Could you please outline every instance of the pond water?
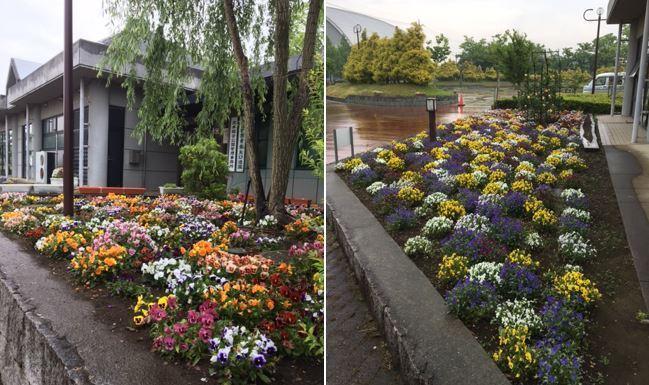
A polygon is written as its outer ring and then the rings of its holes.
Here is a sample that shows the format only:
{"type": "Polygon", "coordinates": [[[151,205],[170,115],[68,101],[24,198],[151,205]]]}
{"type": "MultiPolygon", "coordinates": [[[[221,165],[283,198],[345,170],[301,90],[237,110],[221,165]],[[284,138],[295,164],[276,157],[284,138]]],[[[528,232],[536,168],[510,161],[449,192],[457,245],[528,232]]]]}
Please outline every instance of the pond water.
{"type": "MultiPolygon", "coordinates": [[[[335,161],[333,138],[333,130],[352,127],[355,153],[359,153],[391,141],[411,136],[428,129],[428,114],[425,107],[391,107],[358,105],[327,101],[326,122],[327,164],[335,161]]],[[[462,109],[456,105],[440,106],[437,112],[437,123],[448,123],[460,117],[488,110],[493,102],[493,88],[485,88],[466,90],[463,93],[465,105],[462,109]]],[[[338,150],[339,160],[352,154],[348,145],[338,150]]]]}

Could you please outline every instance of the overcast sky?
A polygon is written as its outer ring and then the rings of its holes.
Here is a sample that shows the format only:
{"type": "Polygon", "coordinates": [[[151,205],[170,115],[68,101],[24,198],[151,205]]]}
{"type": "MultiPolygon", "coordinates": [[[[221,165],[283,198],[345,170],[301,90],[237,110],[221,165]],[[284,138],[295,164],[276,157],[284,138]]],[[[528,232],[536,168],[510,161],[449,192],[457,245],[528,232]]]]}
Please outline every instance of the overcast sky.
{"type": "MultiPolygon", "coordinates": [[[[41,63],[47,61],[63,49],[63,0],[0,0],[0,93],[4,95],[10,58],[14,57],[41,63]]],[[[73,28],[74,41],[80,38],[92,40],[98,40],[108,36],[112,30],[108,25],[108,20],[103,16],[102,7],[102,0],[75,0],[74,5],[73,28]]]]}
{"type": "MultiPolygon", "coordinates": [[[[487,38],[506,29],[513,28],[526,32],[531,39],[553,48],[573,46],[580,42],[592,39],[596,31],[596,23],[588,23],[582,19],[582,12],[588,8],[606,7],[607,0],[543,0],[532,1],[510,0],[326,0],[329,4],[377,17],[402,27],[418,19],[425,27],[429,38],[441,32],[449,37],[453,50],[462,40],[463,35],[487,38]]],[[[0,0],[1,19],[0,26],[0,93],[4,93],[9,62],[11,57],[44,63],[63,49],[63,0],[0,0]]],[[[112,28],[102,10],[102,0],[75,0],[74,5],[74,40],[82,38],[96,41],[111,34],[112,28]]],[[[616,27],[603,24],[602,33],[616,32],[616,27]]]]}
{"type": "MultiPolygon", "coordinates": [[[[582,17],[584,11],[589,8],[606,7],[609,1],[604,0],[427,0],[326,0],[327,4],[341,8],[362,13],[382,19],[398,26],[407,26],[412,22],[417,20],[424,25],[426,34],[430,40],[435,34],[444,33],[449,39],[454,52],[463,40],[464,35],[488,39],[492,36],[507,29],[515,29],[525,32],[531,40],[544,44],[553,49],[574,46],[580,42],[595,39],[597,23],[584,21],[582,17]]],[[[617,26],[606,25],[603,21],[601,33],[617,32],[617,26]]],[[[590,18],[596,17],[595,12],[590,12],[590,18]]]]}

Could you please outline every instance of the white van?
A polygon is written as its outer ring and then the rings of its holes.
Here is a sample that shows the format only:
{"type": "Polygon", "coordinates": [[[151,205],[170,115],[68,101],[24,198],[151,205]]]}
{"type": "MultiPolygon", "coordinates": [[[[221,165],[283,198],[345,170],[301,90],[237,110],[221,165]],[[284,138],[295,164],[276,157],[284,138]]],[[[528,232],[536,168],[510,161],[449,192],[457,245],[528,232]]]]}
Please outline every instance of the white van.
{"type": "MultiPolygon", "coordinates": [[[[595,93],[608,93],[612,92],[614,76],[614,73],[602,73],[597,75],[595,81],[595,93]]],[[[624,89],[624,82],[625,72],[620,72],[622,73],[618,73],[617,86],[617,90],[618,92],[624,89]]],[[[592,79],[588,84],[583,87],[583,93],[592,93],[592,79]]]]}

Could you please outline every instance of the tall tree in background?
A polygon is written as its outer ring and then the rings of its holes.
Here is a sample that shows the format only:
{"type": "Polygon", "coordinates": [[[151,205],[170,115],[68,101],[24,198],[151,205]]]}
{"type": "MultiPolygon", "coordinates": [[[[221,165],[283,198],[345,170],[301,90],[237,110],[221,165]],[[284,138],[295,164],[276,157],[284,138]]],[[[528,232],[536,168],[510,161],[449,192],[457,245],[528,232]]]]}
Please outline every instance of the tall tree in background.
{"type": "Polygon", "coordinates": [[[526,75],[530,70],[530,54],[537,48],[535,44],[528,40],[526,35],[515,30],[507,30],[504,34],[494,36],[494,42],[493,49],[498,59],[496,67],[510,81],[517,87],[522,83],[526,75]]]}
{"type": "Polygon", "coordinates": [[[343,68],[348,59],[351,48],[347,40],[343,38],[337,46],[335,45],[327,38],[326,43],[326,52],[327,58],[326,63],[327,73],[330,81],[333,81],[338,78],[342,78],[343,74],[343,68]]]}
{"type": "MultiPolygon", "coordinates": [[[[246,154],[258,219],[270,211],[285,220],[284,198],[293,149],[282,143],[274,154],[270,206],[266,202],[259,166],[254,113],[255,103],[263,103],[266,92],[262,71],[265,63],[271,59],[275,60],[274,90],[273,98],[274,110],[274,143],[285,139],[287,144],[295,146],[295,138],[308,97],[307,75],[313,64],[314,49],[322,0],[309,0],[306,21],[294,20],[292,11],[305,7],[305,2],[300,0],[246,1],[220,0],[177,0],[172,2],[152,0],[104,0],[106,11],[113,21],[116,31],[108,49],[104,64],[114,72],[127,76],[124,82],[130,107],[134,106],[136,90],[141,86],[143,94],[138,113],[140,119],[134,131],[137,135],[148,133],[155,139],[178,144],[188,140],[182,108],[189,100],[187,91],[197,64],[203,69],[197,96],[203,105],[197,117],[198,129],[193,135],[198,137],[210,135],[213,127],[223,127],[233,110],[241,112],[247,150],[246,154]],[[289,96],[286,90],[288,57],[291,47],[291,28],[298,28],[295,23],[304,23],[302,47],[302,64],[289,113],[289,96]],[[148,75],[140,85],[135,63],[142,63],[148,75]]],[[[298,20],[301,13],[295,12],[298,20]]]]}
{"type": "Polygon", "coordinates": [[[439,34],[435,36],[435,45],[432,45],[431,41],[427,41],[427,50],[430,52],[432,60],[436,63],[440,63],[445,61],[448,57],[450,55],[451,51],[448,38],[443,34],[439,34]]]}

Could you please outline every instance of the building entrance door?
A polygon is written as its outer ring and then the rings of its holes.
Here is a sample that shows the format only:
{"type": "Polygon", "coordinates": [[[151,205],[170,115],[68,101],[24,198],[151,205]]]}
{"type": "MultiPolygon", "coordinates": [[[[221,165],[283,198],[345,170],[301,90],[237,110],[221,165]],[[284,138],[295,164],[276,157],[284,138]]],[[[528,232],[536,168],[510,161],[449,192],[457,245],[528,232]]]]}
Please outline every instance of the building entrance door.
{"type": "Polygon", "coordinates": [[[108,148],[107,171],[107,185],[110,187],[122,187],[123,181],[123,168],[124,146],[124,140],[125,110],[123,107],[109,106],[108,135],[108,148]]]}

